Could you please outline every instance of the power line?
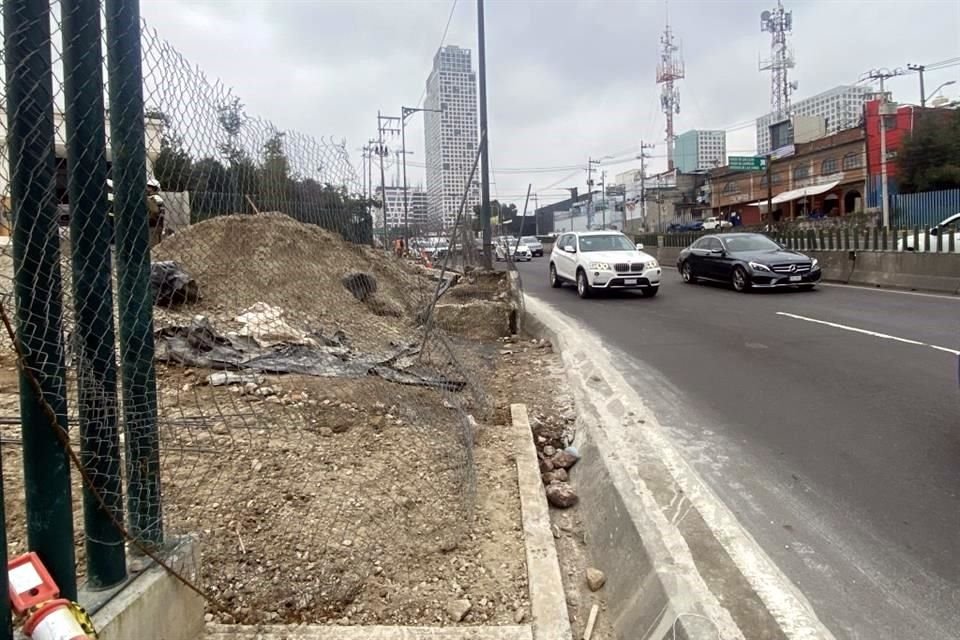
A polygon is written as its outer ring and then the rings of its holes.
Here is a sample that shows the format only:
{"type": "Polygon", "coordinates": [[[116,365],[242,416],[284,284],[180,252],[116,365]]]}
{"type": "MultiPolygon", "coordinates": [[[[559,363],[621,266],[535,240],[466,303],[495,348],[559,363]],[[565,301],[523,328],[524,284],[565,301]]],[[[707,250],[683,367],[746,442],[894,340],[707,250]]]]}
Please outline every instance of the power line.
{"type": "MultiPolygon", "coordinates": [[[[436,50],[438,50],[443,47],[457,4],[458,0],[453,0],[451,6],[450,10],[439,45],[436,50]]],[[[416,104],[418,108],[422,107],[426,92],[426,85],[425,85],[422,93],[416,104]]]]}

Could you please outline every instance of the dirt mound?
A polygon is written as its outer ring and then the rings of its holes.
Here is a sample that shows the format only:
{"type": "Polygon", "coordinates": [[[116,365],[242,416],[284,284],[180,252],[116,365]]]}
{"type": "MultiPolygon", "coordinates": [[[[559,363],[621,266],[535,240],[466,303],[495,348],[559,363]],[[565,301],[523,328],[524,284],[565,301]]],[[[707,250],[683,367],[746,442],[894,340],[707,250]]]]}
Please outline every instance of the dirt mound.
{"type": "Polygon", "coordinates": [[[218,217],[194,225],[167,238],[153,250],[153,261],[168,260],[177,262],[198,282],[202,301],[179,310],[158,309],[158,321],[167,316],[181,317],[204,313],[221,326],[259,301],[283,309],[285,321],[301,328],[329,332],[340,328],[361,348],[377,348],[409,334],[413,318],[422,301],[421,280],[393,259],[343,240],[340,236],[313,225],[303,224],[282,214],[271,213],[258,215],[235,215],[218,217]],[[376,292],[360,299],[343,286],[345,276],[358,272],[372,275],[376,281],[376,292]]]}

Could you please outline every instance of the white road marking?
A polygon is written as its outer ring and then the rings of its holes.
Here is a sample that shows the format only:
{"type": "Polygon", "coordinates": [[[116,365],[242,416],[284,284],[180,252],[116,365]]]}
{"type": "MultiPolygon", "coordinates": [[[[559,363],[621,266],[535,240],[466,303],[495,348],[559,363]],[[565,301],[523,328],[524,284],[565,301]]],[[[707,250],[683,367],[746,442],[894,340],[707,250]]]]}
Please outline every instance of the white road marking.
{"type": "Polygon", "coordinates": [[[828,287],[852,289],[874,292],[932,298],[960,302],[960,296],[956,295],[927,293],[876,287],[871,287],[828,282],[820,282],[819,285],[828,287]]]}
{"type": "Polygon", "coordinates": [[[927,347],[955,355],[960,355],[960,350],[953,349],[923,342],[859,328],[827,321],[785,312],[776,312],[777,315],[805,321],[861,334],[911,345],[927,347]]]}

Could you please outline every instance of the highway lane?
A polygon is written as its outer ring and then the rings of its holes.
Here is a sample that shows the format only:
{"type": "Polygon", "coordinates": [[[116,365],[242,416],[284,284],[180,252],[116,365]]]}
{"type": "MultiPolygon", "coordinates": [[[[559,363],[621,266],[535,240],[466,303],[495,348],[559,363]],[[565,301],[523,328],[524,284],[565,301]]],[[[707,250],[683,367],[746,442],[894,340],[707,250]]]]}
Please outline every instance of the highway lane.
{"type": "Polygon", "coordinates": [[[667,270],[659,297],[649,300],[628,292],[583,302],[572,288],[549,289],[546,258],[519,266],[525,290],[596,332],[617,356],[618,365],[698,471],[791,580],[804,592],[825,624],[840,638],[956,638],[960,633],[960,515],[960,397],[957,354],[960,350],[960,299],[828,286],[813,292],[761,292],[744,295],[713,285],[684,285],[675,271],[667,270]]]}

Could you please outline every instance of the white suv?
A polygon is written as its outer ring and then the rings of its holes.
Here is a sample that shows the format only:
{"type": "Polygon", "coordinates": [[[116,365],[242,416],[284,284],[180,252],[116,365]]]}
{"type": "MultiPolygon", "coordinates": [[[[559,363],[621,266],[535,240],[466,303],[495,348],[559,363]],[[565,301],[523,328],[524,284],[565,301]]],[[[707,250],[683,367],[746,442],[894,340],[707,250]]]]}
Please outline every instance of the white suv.
{"type": "Polygon", "coordinates": [[[607,231],[563,233],[557,239],[550,258],[549,270],[551,287],[560,287],[565,282],[575,282],[580,298],[588,298],[595,289],[639,289],[644,297],[653,297],[658,293],[662,271],[656,259],[640,250],[643,246],[635,245],[624,234],[607,231]]]}

